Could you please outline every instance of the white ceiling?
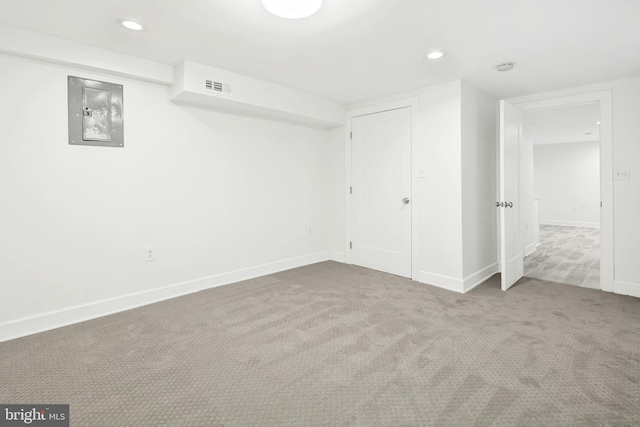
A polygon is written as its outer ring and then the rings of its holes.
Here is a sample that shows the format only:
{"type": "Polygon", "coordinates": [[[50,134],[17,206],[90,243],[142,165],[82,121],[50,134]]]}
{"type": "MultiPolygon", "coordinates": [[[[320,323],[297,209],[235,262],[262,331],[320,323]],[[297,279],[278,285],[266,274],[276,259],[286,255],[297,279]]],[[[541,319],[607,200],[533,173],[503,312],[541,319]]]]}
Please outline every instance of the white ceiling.
{"type": "Polygon", "coordinates": [[[257,0],[5,0],[0,2],[0,22],[169,64],[186,59],[259,78],[347,104],[462,78],[499,99],[590,83],[640,75],[640,0],[326,0],[317,15],[301,20],[287,20],[270,15],[257,0]],[[147,25],[149,30],[141,33],[129,32],[115,24],[118,18],[135,18],[147,25]],[[423,59],[424,53],[435,48],[445,49],[447,57],[434,62],[423,59]],[[499,74],[494,67],[506,61],[515,62],[515,70],[499,74]]]}
{"type": "Polygon", "coordinates": [[[563,107],[528,111],[524,112],[524,134],[533,139],[533,145],[561,143],[600,141],[599,128],[600,107],[598,102],[563,107]]]}

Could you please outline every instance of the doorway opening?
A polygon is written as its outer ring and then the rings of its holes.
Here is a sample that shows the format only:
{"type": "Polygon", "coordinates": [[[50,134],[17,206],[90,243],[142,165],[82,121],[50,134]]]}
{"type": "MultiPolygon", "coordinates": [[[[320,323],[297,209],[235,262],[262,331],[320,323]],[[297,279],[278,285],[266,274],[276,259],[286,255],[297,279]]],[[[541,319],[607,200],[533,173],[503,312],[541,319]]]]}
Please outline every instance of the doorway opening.
{"type": "Polygon", "coordinates": [[[600,103],[596,101],[577,104],[530,110],[523,113],[523,142],[525,157],[522,167],[523,186],[521,203],[524,234],[524,277],[590,288],[600,289],[600,213],[601,207],[600,180],[600,103]]]}

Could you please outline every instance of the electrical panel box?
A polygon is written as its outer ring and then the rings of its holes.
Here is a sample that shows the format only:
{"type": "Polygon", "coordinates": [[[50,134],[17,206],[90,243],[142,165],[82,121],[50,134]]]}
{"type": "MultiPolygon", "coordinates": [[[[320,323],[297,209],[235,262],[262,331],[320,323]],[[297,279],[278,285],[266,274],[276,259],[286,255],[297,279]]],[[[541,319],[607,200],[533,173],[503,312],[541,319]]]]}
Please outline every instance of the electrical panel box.
{"type": "Polygon", "coordinates": [[[86,79],[72,76],[68,76],[68,131],[70,145],[106,146],[111,147],[124,147],[123,118],[123,89],[122,85],[86,79]]]}

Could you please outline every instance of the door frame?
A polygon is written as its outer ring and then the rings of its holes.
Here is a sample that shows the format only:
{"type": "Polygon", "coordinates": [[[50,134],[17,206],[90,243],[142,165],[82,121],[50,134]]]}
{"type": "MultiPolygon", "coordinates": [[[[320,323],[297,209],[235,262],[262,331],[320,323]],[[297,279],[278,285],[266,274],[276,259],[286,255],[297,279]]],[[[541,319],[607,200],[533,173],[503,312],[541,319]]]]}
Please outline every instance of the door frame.
{"type": "Polygon", "coordinates": [[[345,200],[345,264],[352,264],[352,260],[350,244],[352,240],[352,198],[350,192],[352,184],[352,145],[351,141],[352,119],[356,117],[374,114],[397,109],[410,108],[411,122],[411,201],[410,205],[412,218],[411,223],[411,280],[419,280],[418,231],[418,211],[416,207],[420,202],[418,189],[418,160],[416,155],[417,151],[417,117],[419,102],[419,96],[372,105],[347,111],[347,124],[345,128],[345,186],[344,190],[345,200]]]}
{"type": "Polygon", "coordinates": [[[600,112],[600,199],[602,203],[600,214],[600,231],[601,235],[600,260],[600,289],[609,292],[614,292],[614,223],[613,200],[613,173],[612,94],[612,90],[603,90],[579,93],[572,95],[565,95],[549,96],[549,94],[539,94],[505,100],[524,111],[522,112],[588,103],[599,102],[600,112]]]}

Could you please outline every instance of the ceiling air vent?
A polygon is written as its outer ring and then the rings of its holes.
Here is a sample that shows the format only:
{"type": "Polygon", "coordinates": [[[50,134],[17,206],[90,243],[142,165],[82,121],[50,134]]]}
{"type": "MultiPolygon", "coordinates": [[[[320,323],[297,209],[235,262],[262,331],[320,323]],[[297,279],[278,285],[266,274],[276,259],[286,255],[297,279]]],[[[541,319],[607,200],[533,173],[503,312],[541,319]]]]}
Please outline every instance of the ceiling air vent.
{"type": "Polygon", "coordinates": [[[231,93],[231,85],[229,84],[206,79],[205,82],[205,89],[210,92],[228,95],[232,94],[231,93]]]}

